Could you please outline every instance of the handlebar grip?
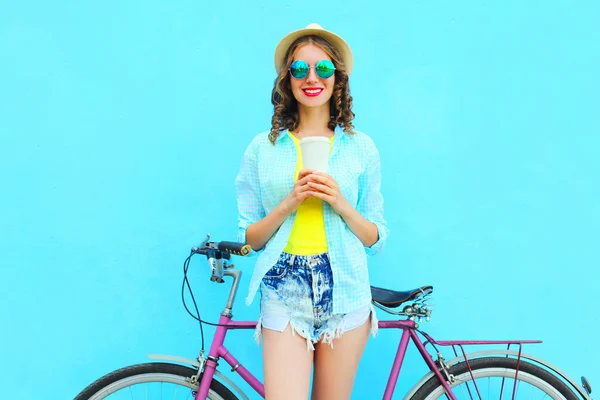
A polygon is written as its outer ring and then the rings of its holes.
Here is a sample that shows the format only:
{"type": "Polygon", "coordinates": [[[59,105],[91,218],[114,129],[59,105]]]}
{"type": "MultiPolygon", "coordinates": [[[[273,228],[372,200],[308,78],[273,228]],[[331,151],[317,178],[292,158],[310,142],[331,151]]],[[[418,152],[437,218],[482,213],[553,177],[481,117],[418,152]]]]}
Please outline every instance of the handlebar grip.
{"type": "MultiPolygon", "coordinates": [[[[223,258],[227,260],[231,260],[231,256],[229,252],[223,251],[222,253],[216,254],[217,258],[223,258]]],[[[205,256],[209,256],[209,250],[205,249],[196,249],[198,250],[193,250],[196,254],[205,255],[205,256]]]]}
{"type": "Polygon", "coordinates": [[[251,246],[246,244],[234,242],[229,242],[225,241],[223,242],[219,242],[218,247],[219,250],[235,255],[244,256],[250,254],[251,250],[251,246]]]}

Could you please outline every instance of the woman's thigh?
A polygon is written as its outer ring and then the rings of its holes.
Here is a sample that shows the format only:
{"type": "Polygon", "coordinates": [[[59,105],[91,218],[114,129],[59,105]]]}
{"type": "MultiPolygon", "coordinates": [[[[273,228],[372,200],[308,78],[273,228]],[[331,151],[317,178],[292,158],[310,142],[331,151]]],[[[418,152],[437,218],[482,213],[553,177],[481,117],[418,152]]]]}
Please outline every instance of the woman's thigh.
{"type": "Polygon", "coordinates": [[[315,345],[314,368],[314,376],[312,400],[349,400],[351,394],[358,366],[366,345],[371,329],[371,323],[369,318],[362,325],[347,331],[330,343],[322,341],[315,345]]]}
{"type": "Polygon", "coordinates": [[[314,350],[307,350],[306,339],[299,335],[293,333],[289,324],[282,332],[266,328],[262,328],[265,390],[266,400],[304,400],[308,398],[314,350]]]}

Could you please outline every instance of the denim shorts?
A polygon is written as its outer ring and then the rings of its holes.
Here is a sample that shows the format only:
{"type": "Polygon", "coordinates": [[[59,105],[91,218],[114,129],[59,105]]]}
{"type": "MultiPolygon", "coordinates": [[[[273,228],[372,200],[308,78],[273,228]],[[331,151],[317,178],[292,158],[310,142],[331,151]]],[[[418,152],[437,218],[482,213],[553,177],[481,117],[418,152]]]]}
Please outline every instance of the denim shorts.
{"type": "Polygon", "coordinates": [[[360,326],[371,317],[371,331],[374,336],[377,331],[377,321],[373,306],[369,304],[357,310],[344,314],[334,314],[332,294],[334,282],[327,253],[310,256],[301,256],[283,252],[277,262],[265,275],[260,286],[261,299],[260,303],[261,313],[255,336],[258,344],[262,328],[283,332],[289,323],[293,334],[298,334],[307,340],[307,349],[314,350],[314,343],[323,342],[333,345],[333,340],[340,337],[343,333],[360,326]]]}

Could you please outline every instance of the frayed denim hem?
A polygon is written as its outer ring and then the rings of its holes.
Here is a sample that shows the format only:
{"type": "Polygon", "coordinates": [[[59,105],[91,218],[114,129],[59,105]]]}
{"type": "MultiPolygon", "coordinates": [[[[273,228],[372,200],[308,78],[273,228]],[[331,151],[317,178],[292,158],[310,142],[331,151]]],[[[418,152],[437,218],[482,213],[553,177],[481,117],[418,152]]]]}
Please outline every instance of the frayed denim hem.
{"type": "MultiPolygon", "coordinates": [[[[294,336],[297,334],[306,340],[307,344],[307,351],[314,350],[314,341],[310,338],[309,327],[306,326],[302,327],[303,324],[296,323],[296,322],[290,319],[286,325],[284,329],[289,325],[294,336]]],[[[254,339],[259,346],[262,335],[262,330],[263,326],[262,321],[262,316],[261,316],[256,326],[254,334],[254,339]]],[[[266,327],[264,329],[271,329],[266,327]]],[[[280,330],[274,329],[273,330],[279,331],[280,330]]]]}
{"type": "Polygon", "coordinates": [[[254,339],[259,346],[262,336],[262,328],[275,330],[281,332],[289,325],[294,336],[297,334],[306,340],[307,344],[307,350],[315,350],[314,344],[321,342],[328,344],[333,348],[335,339],[339,339],[344,333],[362,326],[370,318],[370,333],[374,339],[378,333],[378,320],[375,309],[372,304],[369,307],[369,312],[366,319],[362,321],[357,325],[347,328],[347,321],[343,316],[335,325],[320,332],[317,338],[313,337],[310,332],[312,328],[305,324],[300,323],[288,317],[288,321],[282,330],[264,327],[262,322],[263,318],[262,314],[260,316],[254,332],[254,339]]]}

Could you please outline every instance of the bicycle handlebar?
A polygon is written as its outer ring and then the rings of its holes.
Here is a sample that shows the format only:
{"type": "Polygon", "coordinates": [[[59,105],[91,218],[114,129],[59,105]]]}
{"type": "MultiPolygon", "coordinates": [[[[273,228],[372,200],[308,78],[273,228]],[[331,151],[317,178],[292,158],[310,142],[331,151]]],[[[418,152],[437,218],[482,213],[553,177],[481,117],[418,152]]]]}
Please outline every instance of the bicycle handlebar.
{"type": "Polygon", "coordinates": [[[252,249],[250,245],[242,243],[228,241],[216,242],[209,242],[210,235],[207,235],[207,237],[199,246],[195,246],[192,248],[192,252],[210,257],[219,259],[224,258],[229,260],[231,255],[244,256],[249,255],[252,249]]]}
{"type": "Polygon", "coordinates": [[[231,260],[231,255],[246,256],[250,254],[252,250],[251,246],[247,244],[227,241],[217,242],[211,242],[209,233],[206,238],[200,245],[192,247],[192,254],[200,254],[206,256],[212,270],[211,281],[223,282],[223,277],[225,273],[225,269],[233,267],[233,264],[229,266],[221,260],[231,260]]]}

